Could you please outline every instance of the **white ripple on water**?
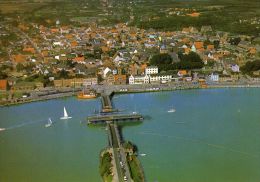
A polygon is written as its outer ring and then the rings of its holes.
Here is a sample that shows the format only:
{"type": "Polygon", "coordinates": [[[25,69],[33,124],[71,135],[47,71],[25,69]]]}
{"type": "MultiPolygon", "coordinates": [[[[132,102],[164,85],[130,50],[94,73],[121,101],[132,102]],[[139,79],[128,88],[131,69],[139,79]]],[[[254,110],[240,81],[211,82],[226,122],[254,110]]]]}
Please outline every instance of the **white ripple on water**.
{"type": "Polygon", "coordinates": [[[241,154],[249,157],[255,158],[259,158],[259,155],[253,154],[247,152],[234,149],[227,147],[223,145],[214,144],[212,143],[208,143],[204,141],[196,139],[189,138],[177,136],[171,135],[166,135],[158,133],[150,132],[139,132],[139,134],[148,135],[150,135],[162,137],[173,138],[181,140],[190,141],[188,142],[198,143],[206,145],[210,147],[212,147],[225,150],[228,151],[241,154]]]}
{"type": "Polygon", "coordinates": [[[3,131],[15,129],[23,127],[28,125],[44,122],[48,120],[46,118],[45,120],[31,121],[29,121],[18,124],[4,128],[0,128],[0,132],[3,131]]]}

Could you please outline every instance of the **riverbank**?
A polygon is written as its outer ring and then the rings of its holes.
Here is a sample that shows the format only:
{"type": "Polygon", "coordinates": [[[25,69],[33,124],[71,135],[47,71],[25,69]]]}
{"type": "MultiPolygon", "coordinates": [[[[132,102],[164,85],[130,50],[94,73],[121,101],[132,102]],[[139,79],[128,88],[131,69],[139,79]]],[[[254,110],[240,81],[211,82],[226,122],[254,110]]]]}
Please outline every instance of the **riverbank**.
{"type": "Polygon", "coordinates": [[[93,86],[93,90],[94,89],[99,93],[101,93],[105,91],[118,94],[137,93],[152,92],[169,91],[180,90],[197,89],[218,88],[260,88],[260,83],[223,83],[202,85],[199,84],[194,82],[195,83],[178,83],[158,84],[154,84],[134,85],[99,85],[93,86]]]}
{"type": "Polygon", "coordinates": [[[15,105],[28,103],[40,101],[55,99],[67,97],[76,96],[80,89],[74,89],[68,88],[70,89],[64,89],[54,90],[54,89],[42,91],[34,91],[30,92],[30,96],[28,97],[24,97],[6,100],[0,101],[0,106],[10,106],[15,105]]]}
{"type": "MultiPolygon", "coordinates": [[[[171,91],[178,90],[199,89],[222,88],[260,88],[260,83],[227,83],[209,84],[203,87],[201,87],[201,85],[197,83],[169,83],[165,84],[154,84],[132,85],[96,85],[91,87],[98,92],[100,94],[106,90],[109,92],[117,94],[139,93],[150,92],[171,91]]],[[[32,96],[30,97],[10,100],[0,101],[0,106],[8,106],[27,103],[41,101],[66,97],[76,96],[77,94],[81,89],[77,89],[67,88],[66,89],[46,91],[32,92],[32,96]]]]}

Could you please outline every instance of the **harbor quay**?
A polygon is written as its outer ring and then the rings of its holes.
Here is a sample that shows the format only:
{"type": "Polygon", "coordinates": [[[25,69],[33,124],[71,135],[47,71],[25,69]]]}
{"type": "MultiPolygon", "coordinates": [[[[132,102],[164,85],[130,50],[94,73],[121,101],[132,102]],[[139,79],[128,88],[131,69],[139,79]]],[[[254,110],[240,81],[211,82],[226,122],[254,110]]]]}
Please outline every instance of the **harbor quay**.
{"type": "MultiPolygon", "coordinates": [[[[204,88],[202,89],[211,88],[260,88],[260,82],[239,82],[217,83],[210,83],[206,84],[203,88],[198,82],[180,82],[174,83],[170,82],[165,84],[143,84],[131,85],[127,84],[117,85],[92,85],[91,88],[97,92],[100,96],[104,90],[109,95],[113,93],[120,94],[131,93],[148,92],[171,91],[178,90],[193,89],[197,89],[204,88]]],[[[47,100],[60,98],[65,97],[76,96],[83,88],[73,88],[65,87],[57,89],[53,88],[50,88],[42,90],[34,90],[28,91],[29,96],[18,99],[10,99],[4,101],[0,101],[0,106],[6,106],[20,104],[47,100]]],[[[118,110],[114,108],[103,108],[102,113],[107,111],[112,112],[117,112],[118,110]]]]}

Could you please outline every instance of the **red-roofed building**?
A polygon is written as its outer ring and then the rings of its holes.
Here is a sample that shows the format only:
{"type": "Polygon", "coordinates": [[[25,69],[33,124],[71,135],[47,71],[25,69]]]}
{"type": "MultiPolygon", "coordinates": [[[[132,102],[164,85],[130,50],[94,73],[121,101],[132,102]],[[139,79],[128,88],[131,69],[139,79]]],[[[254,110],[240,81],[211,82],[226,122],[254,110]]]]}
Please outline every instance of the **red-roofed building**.
{"type": "Polygon", "coordinates": [[[17,55],[13,55],[12,58],[15,63],[25,63],[27,60],[27,56],[19,54],[17,55]]]}
{"type": "Polygon", "coordinates": [[[84,56],[80,56],[82,57],[75,57],[73,60],[73,61],[78,63],[85,64],[85,60],[84,56]]]}
{"type": "Polygon", "coordinates": [[[0,80],[0,90],[7,90],[7,80],[0,80]]]}
{"type": "Polygon", "coordinates": [[[32,47],[24,47],[23,50],[25,52],[29,52],[33,54],[35,53],[35,49],[32,47]]]}
{"type": "Polygon", "coordinates": [[[199,41],[195,41],[197,42],[194,42],[194,46],[195,46],[197,50],[200,49],[204,48],[203,45],[204,47],[203,42],[199,41]]]}

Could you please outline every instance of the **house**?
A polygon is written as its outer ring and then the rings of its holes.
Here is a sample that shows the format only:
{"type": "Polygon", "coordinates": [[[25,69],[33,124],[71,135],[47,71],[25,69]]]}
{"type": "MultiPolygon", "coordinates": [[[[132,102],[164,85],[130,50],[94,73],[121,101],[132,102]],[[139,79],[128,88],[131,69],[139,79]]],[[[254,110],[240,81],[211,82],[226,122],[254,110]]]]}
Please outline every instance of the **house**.
{"type": "Polygon", "coordinates": [[[234,72],[239,72],[239,66],[236,64],[232,65],[231,66],[231,70],[234,72]]]}
{"type": "Polygon", "coordinates": [[[16,84],[12,86],[12,90],[16,90],[17,92],[17,90],[22,91],[30,91],[35,89],[36,87],[36,85],[32,82],[18,82],[20,83],[16,83],[16,84]]]}
{"type": "Polygon", "coordinates": [[[103,77],[106,78],[109,72],[113,72],[112,71],[110,68],[106,67],[103,71],[103,77]]]}
{"type": "Polygon", "coordinates": [[[35,49],[31,47],[24,47],[23,50],[23,52],[27,52],[33,54],[35,53],[35,49]]]}
{"type": "Polygon", "coordinates": [[[52,28],[51,31],[53,33],[58,33],[60,30],[57,28],[52,28]]]}
{"type": "Polygon", "coordinates": [[[146,66],[145,73],[146,75],[157,74],[158,74],[158,67],[156,66],[148,66],[147,68],[146,66]]]}
{"type": "Polygon", "coordinates": [[[116,75],[114,75],[114,84],[116,85],[120,85],[124,84],[125,86],[126,82],[126,75],[118,74],[116,75]]]}
{"type": "Polygon", "coordinates": [[[85,57],[83,56],[78,56],[79,57],[75,57],[73,60],[73,62],[76,62],[81,64],[85,64],[85,57]]]}
{"type": "Polygon", "coordinates": [[[148,75],[136,76],[131,75],[129,78],[129,84],[148,84],[150,79],[149,80],[149,76],[148,75]]]}
{"type": "Polygon", "coordinates": [[[20,54],[16,55],[14,55],[13,54],[12,59],[16,64],[21,63],[25,63],[27,60],[27,56],[20,54]]]}
{"type": "Polygon", "coordinates": [[[172,78],[172,75],[165,73],[161,74],[156,74],[150,75],[150,83],[157,83],[161,82],[162,83],[171,82],[172,78]]]}
{"type": "Polygon", "coordinates": [[[98,78],[96,77],[91,77],[83,79],[83,85],[86,86],[97,85],[98,83],[98,78]]]}
{"type": "Polygon", "coordinates": [[[44,84],[41,82],[36,82],[35,85],[36,88],[39,89],[43,89],[44,88],[44,84]]]}
{"type": "Polygon", "coordinates": [[[195,43],[194,41],[194,44],[197,50],[199,49],[203,49],[204,47],[204,43],[200,41],[196,41],[195,43]]]}
{"type": "Polygon", "coordinates": [[[111,72],[107,74],[106,79],[106,83],[109,85],[113,85],[114,83],[114,76],[111,72]]]}
{"type": "Polygon", "coordinates": [[[215,73],[213,73],[209,76],[209,80],[214,82],[218,82],[219,80],[219,75],[215,73]]]}
{"type": "Polygon", "coordinates": [[[2,90],[6,91],[7,89],[7,84],[8,86],[7,81],[8,80],[0,80],[0,90],[2,90]]]}
{"type": "Polygon", "coordinates": [[[201,29],[201,33],[212,32],[212,27],[210,26],[202,26],[201,29]]]}
{"type": "Polygon", "coordinates": [[[179,77],[183,77],[183,76],[188,74],[186,70],[179,70],[177,74],[179,77]]]}
{"type": "Polygon", "coordinates": [[[200,15],[200,13],[198,12],[194,12],[190,14],[187,14],[187,16],[194,17],[199,17],[200,15]]]}
{"type": "Polygon", "coordinates": [[[139,65],[135,63],[136,64],[132,64],[129,66],[128,73],[130,75],[136,75],[140,74],[141,70],[140,71],[140,66],[139,65]]]}
{"type": "Polygon", "coordinates": [[[75,78],[73,79],[68,79],[54,80],[54,86],[58,88],[61,87],[82,87],[83,85],[83,81],[85,81],[81,78],[75,78]]]}

